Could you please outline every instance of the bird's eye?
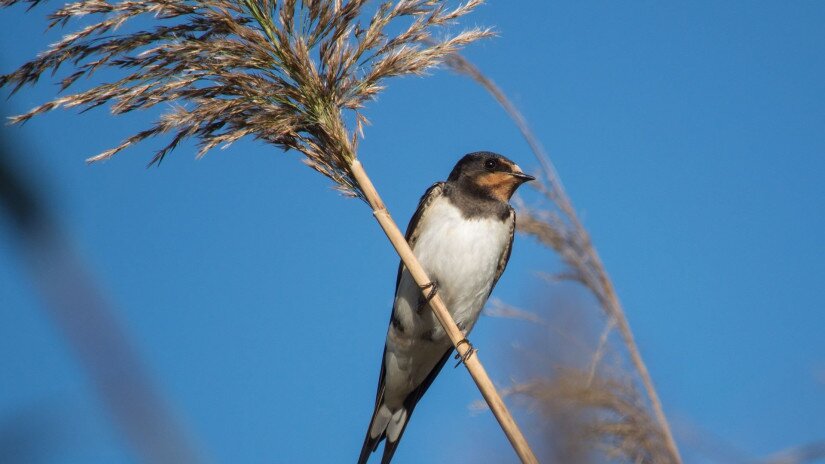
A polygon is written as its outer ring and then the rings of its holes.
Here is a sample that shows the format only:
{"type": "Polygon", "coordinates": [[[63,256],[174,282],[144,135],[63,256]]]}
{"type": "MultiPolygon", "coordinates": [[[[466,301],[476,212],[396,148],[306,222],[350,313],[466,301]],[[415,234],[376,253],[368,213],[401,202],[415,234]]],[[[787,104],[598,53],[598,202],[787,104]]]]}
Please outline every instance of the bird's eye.
{"type": "Polygon", "coordinates": [[[489,159],[485,161],[484,165],[486,169],[490,170],[494,170],[498,165],[498,161],[495,159],[489,159]]]}

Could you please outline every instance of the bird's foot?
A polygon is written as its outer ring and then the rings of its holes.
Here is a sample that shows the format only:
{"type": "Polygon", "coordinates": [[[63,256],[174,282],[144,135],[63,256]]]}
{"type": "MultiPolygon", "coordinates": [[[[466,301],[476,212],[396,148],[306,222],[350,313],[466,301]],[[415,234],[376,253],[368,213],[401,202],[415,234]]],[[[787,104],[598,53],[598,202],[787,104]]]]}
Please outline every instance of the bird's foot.
{"type": "Polygon", "coordinates": [[[456,343],[456,348],[457,352],[453,359],[459,360],[453,368],[457,368],[460,364],[464,363],[477,351],[471,343],[465,338],[456,343]],[[458,352],[458,348],[463,344],[468,345],[468,349],[463,355],[458,352]]]}
{"type": "Polygon", "coordinates": [[[417,310],[420,313],[429,303],[434,297],[437,293],[439,289],[439,285],[437,281],[432,281],[420,287],[422,291],[429,290],[429,291],[423,298],[419,299],[419,304],[417,310]]]}

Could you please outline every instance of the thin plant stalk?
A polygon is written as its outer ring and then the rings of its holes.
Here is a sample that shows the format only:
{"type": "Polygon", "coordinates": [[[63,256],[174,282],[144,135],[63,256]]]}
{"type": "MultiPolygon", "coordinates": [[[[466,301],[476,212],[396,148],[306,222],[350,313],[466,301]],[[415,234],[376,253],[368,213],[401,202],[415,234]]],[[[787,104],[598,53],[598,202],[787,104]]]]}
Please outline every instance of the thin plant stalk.
{"type": "MultiPolygon", "coordinates": [[[[471,349],[470,344],[465,342],[465,336],[455,323],[441,297],[436,292],[430,300],[429,305],[442,326],[463,362],[521,461],[527,464],[537,464],[538,460],[489,377],[475,352],[466,357],[471,349]]],[[[373,211],[373,214],[395,249],[407,269],[422,291],[431,281],[415,256],[404,236],[391,216],[360,162],[356,158],[351,165],[351,171],[363,194],[373,211]]]]}
{"type": "Polygon", "coordinates": [[[8,218],[16,247],[19,251],[22,262],[43,302],[43,309],[64,336],[109,416],[123,434],[126,442],[140,461],[156,464],[194,464],[208,461],[178,417],[150,374],[118,316],[116,308],[110,303],[89,271],[36,183],[28,179],[12,161],[11,153],[20,154],[20,149],[8,145],[0,137],[0,215],[8,218]]]}
{"type": "MultiPolygon", "coordinates": [[[[586,229],[582,224],[549,157],[522,114],[499,87],[475,66],[456,52],[445,61],[450,68],[469,77],[486,89],[496,100],[515,123],[540,164],[545,177],[550,186],[542,191],[558,208],[569,225],[553,233],[553,239],[544,241],[562,254],[563,258],[581,274],[576,278],[593,291],[609,318],[608,327],[615,325],[618,329],[635,368],[640,376],[658,423],[666,440],[668,449],[677,464],[682,462],[679,451],[650,374],[637,345],[624,310],[607,272],[594,246],[586,229]],[[574,245],[565,251],[562,247],[574,245]]],[[[536,235],[534,230],[521,230],[536,235]]]]}

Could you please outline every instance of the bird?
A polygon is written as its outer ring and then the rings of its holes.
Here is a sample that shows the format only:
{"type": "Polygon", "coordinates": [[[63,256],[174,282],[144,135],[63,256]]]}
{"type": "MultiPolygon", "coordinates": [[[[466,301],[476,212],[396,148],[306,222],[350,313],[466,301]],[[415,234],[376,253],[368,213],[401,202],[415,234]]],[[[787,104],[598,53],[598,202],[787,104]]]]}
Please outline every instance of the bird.
{"type": "Polygon", "coordinates": [[[406,239],[431,282],[423,287],[418,285],[403,264],[399,263],[393,309],[388,328],[381,366],[374,410],[357,464],[365,464],[381,442],[385,441],[381,464],[390,463],[416,405],[437,376],[452,353],[453,346],[445,331],[429,307],[429,301],[437,292],[465,337],[473,328],[485,303],[504,270],[510,257],[515,231],[515,211],[508,202],[519,186],[536,178],[524,173],[518,165],[502,155],[486,151],[468,153],[458,161],[446,180],[433,184],[422,197],[406,231],[406,239]]]}

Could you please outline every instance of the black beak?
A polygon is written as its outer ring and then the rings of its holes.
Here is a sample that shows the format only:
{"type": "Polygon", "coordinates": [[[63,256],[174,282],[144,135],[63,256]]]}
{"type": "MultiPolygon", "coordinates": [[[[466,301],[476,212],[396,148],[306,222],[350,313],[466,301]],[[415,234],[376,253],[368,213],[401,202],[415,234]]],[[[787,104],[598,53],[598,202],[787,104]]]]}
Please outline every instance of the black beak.
{"type": "Polygon", "coordinates": [[[535,180],[535,177],[524,173],[522,172],[511,172],[510,174],[518,179],[522,182],[526,182],[535,180]]]}

